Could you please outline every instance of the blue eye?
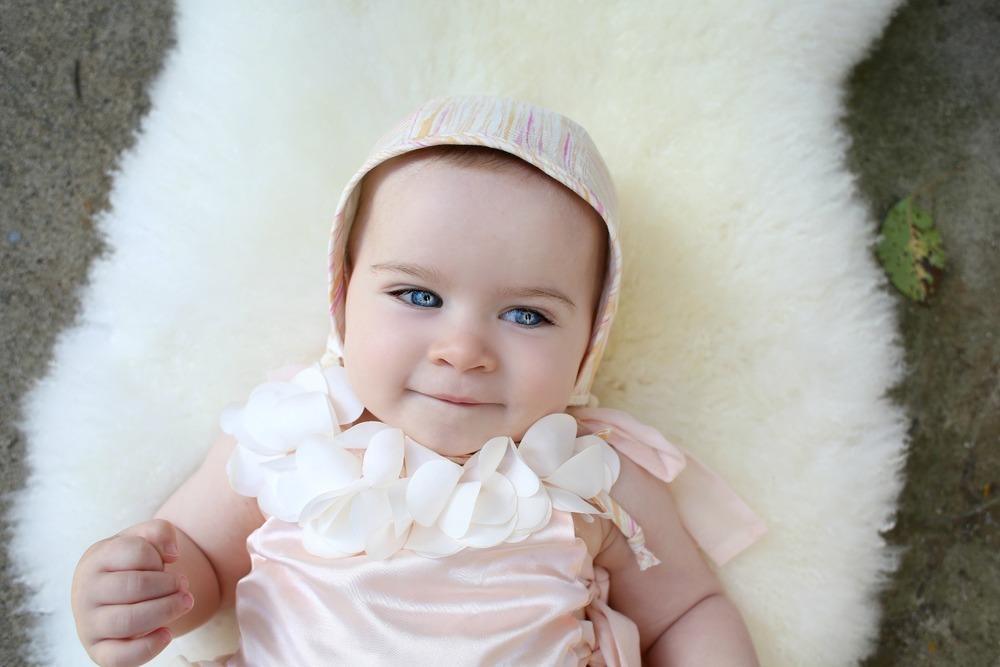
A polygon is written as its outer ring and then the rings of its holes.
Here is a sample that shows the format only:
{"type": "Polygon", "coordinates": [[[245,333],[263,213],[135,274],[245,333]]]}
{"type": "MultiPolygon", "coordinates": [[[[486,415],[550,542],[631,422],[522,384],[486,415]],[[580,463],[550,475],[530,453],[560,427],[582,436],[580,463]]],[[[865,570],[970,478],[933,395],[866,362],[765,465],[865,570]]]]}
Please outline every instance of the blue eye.
{"type": "Polygon", "coordinates": [[[423,298],[418,298],[416,303],[404,298],[404,301],[412,305],[427,306],[434,307],[429,303],[430,299],[428,297],[436,298],[436,295],[426,290],[405,289],[403,290],[399,290],[389,293],[395,296],[402,294],[416,294],[421,296],[423,298]]]}
{"type": "MultiPolygon", "coordinates": [[[[440,307],[433,304],[434,300],[441,300],[434,294],[426,290],[412,289],[402,289],[389,292],[392,296],[401,297],[405,303],[419,307],[440,307]],[[406,297],[410,295],[417,295],[415,301],[406,297]]],[[[551,325],[552,321],[536,310],[521,308],[513,308],[505,313],[519,312],[526,313],[528,317],[515,317],[512,321],[527,328],[537,328],[543,325],[551,325]]]]}
{"type": "Polygon", "coordinates": [[[527,313],[527,321],[519,318],[514,319],[515,323],[521,324],[530,328],[535,328],[543,324],[551,324],[551,321],[541,314],[533,310],[520,308],[516,308],[506,312],[508,313],[515,312],[527,313]]]}

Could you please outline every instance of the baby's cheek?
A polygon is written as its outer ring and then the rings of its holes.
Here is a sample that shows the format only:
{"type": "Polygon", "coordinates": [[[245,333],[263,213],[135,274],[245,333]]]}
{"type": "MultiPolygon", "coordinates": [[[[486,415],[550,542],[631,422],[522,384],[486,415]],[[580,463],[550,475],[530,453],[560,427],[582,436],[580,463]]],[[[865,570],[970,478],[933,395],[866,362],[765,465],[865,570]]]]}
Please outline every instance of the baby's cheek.
{"type": "Polygon", "coordinates": [[[565,406],[575,378],[574,374],[576,366],[566,355],[566,350],[553,350],[549,351],[535,350],[521,355],[514,377],[518,378],[517,382],[518,390],[522,402],[531,403],[537,406],[545,406],[550,410],[560,410],[565,406]]]}

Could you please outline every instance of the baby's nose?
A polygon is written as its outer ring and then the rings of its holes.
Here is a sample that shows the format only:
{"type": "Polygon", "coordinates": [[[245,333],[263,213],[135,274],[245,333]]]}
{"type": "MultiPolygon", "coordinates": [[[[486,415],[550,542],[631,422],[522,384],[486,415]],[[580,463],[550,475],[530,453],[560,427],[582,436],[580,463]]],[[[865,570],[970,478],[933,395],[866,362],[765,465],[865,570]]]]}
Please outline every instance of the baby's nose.
{"type": "Polygon", "coordinates": [[[467,330],[452,329],[436,341],[431,347],[428,352],[431,361],[438,364],[446,363],[459,371],[463,371],[479,369],[489,372],[495,370],[497,363],[497,358],[492,346],[482,334],[467,330]]]}

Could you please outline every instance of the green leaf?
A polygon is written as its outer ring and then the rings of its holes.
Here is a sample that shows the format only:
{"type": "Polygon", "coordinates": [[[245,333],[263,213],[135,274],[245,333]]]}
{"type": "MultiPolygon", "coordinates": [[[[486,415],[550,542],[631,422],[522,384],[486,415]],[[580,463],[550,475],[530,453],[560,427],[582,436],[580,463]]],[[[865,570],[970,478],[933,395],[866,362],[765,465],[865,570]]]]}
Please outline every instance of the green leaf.
{"type": "Polygon", "coordinates": [[[878,259],[895,287],[912,300],[924,302],[932,292],[945,267],[946,257],[939,232],[934,226],[932,216],[915,202],[910,195],[901,200],[890,210],[881,227],[881,237],[876,248],[878,259]]]}

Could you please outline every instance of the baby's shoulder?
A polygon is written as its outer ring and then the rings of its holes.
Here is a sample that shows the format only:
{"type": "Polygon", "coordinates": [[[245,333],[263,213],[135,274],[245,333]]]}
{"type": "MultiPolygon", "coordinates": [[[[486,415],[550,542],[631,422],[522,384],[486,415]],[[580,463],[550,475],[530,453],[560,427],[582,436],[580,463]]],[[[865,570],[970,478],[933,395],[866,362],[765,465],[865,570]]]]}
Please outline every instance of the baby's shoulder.
{"type": "MultiPolygon", "coordinates": [[[[679,548],[689,547],[694,553],[698,551],[691,537],[684,528],[668,484],[626,456],[619,456],[620,466],[619,476],[610,490],[610,496],[623,508],[642,531],[647,549],[661,560],[679,548]]],[[[632,566],[636,558],[628,545],[626,536],[611,521],[607,521],[610,529],[599,553],[601,564],[609,569],[618,569],[632,566]]]]}

